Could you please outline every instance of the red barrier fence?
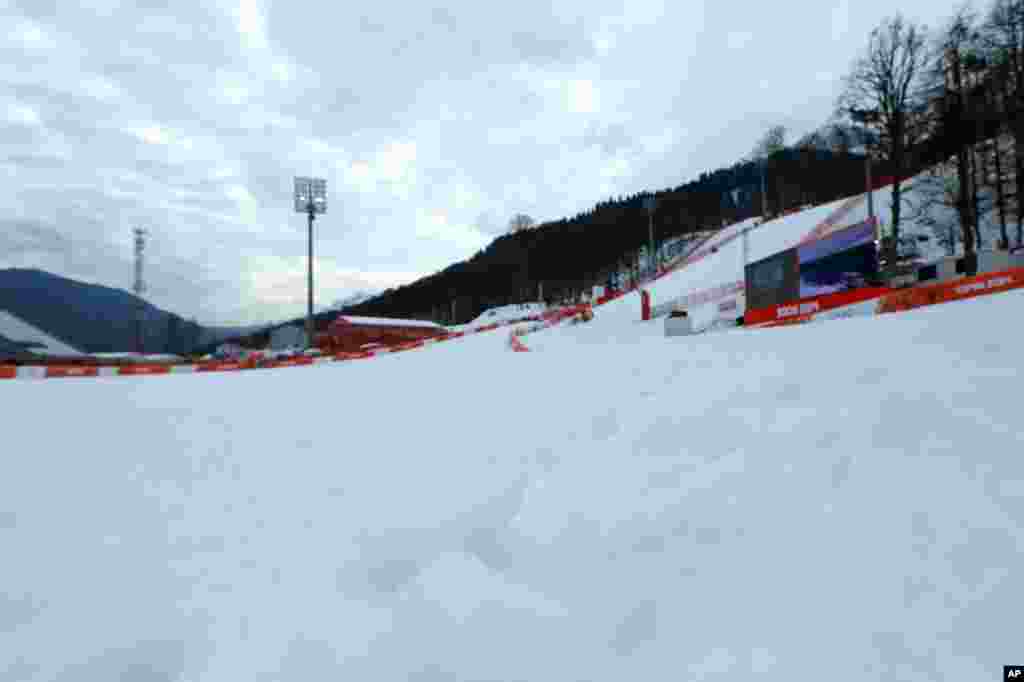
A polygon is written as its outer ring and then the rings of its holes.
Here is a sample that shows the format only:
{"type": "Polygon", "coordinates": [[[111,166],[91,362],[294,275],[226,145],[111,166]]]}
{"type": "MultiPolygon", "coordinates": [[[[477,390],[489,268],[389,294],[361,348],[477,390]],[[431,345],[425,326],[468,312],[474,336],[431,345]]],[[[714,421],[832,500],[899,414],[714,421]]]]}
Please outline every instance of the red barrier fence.
{"type": "Polygon", "coordinates": [[[270,368],[277,368],[297,366],[304,366],[313,364],[314,358],[310,356],[300,356],[298,357],[268,361],[260,366],[270,368]]]}
{"type": "Polygon", "coordinates": [[[169,374],[172,368],[168,365],[128,365],[117,368],[117,375],[150,375],[169,374]]]}
{"type": "Polygon", "coordinates": [[[247,365],[241,362],[232,362],[212,362],[197,364],[194,371],[198,372],[236,371],[247,368],[247,365]]]}
{"type": "Polygon", "coordinates": [[[510,346],[514,352],[529,352],[530,350],[526,345],[521,342],[517,335],[516,336],[513,332],[510,336],[510,346]]]}
{"type": "Polygon", "coordinates": [[[862,288],[821,296],[809,297],[784,304],[746,311],[744,315],[744,326],[790,324],[806,321],[813,315],[829,310],[883,297],[892,290],[884,288],[862,288]]]}
{"type": "Polygon", "coordinates": [[[47,366],[44,377],[48,378],[69,377],[97,377],[99,368],[95,366],[47,366]]]}
{"type": "Polygon", "coordinates": [[[878,311],[884,313],[904,311],[934,304],[968,299],[983,295],[1001,292],[1024,287],[1024,268],[1015,268],[946,282],[897,291],[885,296],[878,311]]]}
{"type": "Polygon", "coordinates": [[[370,358],[377,354],[372,351],[362,351],[360,352],[343,352],[335,354],[334,359],[344,361],[347,360],[354,360],[370,358]]]}
{"type": "Polygon", "coordinates": [[[17,366],[5,366],[0,366],[0,379],[12,379],[17,378],[17,366]]]}
{"type": "Polygon", "coordinates": [[[1024,268],[1015,268],[946,282],[895,290],[886,288],[863,288],[823,296],[806,298],[786,304],[748,311],[744,317],[744,326],[769,327],[801,323],[814,319],[824,319],[859,314],[880,314],[906,311],[927,306],[1013,290],[1024,287],[1024,268]]]}

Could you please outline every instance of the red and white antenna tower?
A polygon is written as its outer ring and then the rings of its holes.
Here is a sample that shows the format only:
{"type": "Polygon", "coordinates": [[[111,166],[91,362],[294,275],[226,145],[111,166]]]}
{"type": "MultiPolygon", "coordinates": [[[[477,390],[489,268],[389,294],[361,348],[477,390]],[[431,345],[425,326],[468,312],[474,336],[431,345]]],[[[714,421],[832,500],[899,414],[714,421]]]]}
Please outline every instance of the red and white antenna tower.
{"type": "Polygon", "coordinates": [[[143,320],[144,312],[142,296],[145,291],[145,285],[143,277],[144,253],[146,231],[142,228],[133,228],[135,263],[134,261],[135,276],[133,290],[136,296],[136,351],[140,354],[144,352],[143,329],[143,320]]]}

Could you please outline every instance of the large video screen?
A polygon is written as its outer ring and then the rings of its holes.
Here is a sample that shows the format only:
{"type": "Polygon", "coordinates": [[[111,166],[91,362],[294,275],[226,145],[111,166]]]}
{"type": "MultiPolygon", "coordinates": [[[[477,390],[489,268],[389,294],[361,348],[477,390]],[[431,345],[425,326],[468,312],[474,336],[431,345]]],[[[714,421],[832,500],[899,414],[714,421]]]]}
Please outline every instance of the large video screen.
{"type": "Polygon", "coordinates": [[[790,249],[762,260],[747,265],[745,274],[746,288],[746,308],[750,310],[776,305],[794,300],[799,297],[799,267],[796,249],[790,249]]]}
{"type": "Polygon", "coordinates": [[[821,240],[799,247],[798,252],[800,276],[799,291],[800,298],[829,294],[869,285],[877,272],[877,259],[873,224],[866,222],[836,232],[821,240]]]}

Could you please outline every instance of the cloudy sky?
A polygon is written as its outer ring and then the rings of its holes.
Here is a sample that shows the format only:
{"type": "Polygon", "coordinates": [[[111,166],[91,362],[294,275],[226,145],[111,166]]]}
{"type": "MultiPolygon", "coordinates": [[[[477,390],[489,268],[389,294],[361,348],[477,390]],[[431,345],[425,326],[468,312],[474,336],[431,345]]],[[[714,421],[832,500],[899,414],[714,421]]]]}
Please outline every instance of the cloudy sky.
{"type": "Polygon", "coordinates": [[[316,225],[317,301],[327,304],[360,289],[393,287],[468,257],[504,230],[512,214],[525,211],[540,222],[572,215],[610,196],[675,186],[744,156],[767,125],[781,122],[800,135],[828,119],[841,77],[878,21],[897,7],[910,17],[937,26],[953,8],[943,0],[877,0],[672,2],[659,0],[519,0],[514,3],[449,0],[446,4],[392,0],[369,2],[254,0],[0,0],[0,267],[33,267],[126,290],[132,286],[132,227],[146,227],[148,297],[153,303],[208,324],[254,323],[303,313],[305,297],[305,219],[292,211],[292,177],[317,175],[328,179],[329,211],[316,225]]]}

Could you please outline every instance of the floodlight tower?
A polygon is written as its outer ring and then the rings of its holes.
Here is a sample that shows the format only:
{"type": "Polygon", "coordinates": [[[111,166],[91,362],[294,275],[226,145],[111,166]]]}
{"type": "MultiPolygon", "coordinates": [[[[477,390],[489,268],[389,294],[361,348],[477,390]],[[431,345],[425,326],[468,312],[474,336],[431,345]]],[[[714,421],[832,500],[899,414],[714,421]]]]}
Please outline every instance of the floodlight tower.
{"type": "Polygon", "coordinates": [[[145,285],[143,277],[143,259],[146,231],[142,228],[133,228],[134,233],[135,275],[133,290],[136,296],[136,350],[140,355],[144,351],[143,328],[143,302],[141,297],[145,291],[145,285]]]}
{"type": "Polygon", "coordinates": [[[305,213],[308,217],[308,264],[307,319],[306,324],[307,348],[312,348],[314,336],[313,303],[313,224],[316,214],[326,213],[327,204],[326,197],[326,180],[318,178],[296,177],[294,187],[294,204],[296,213],[305,213]]]}

